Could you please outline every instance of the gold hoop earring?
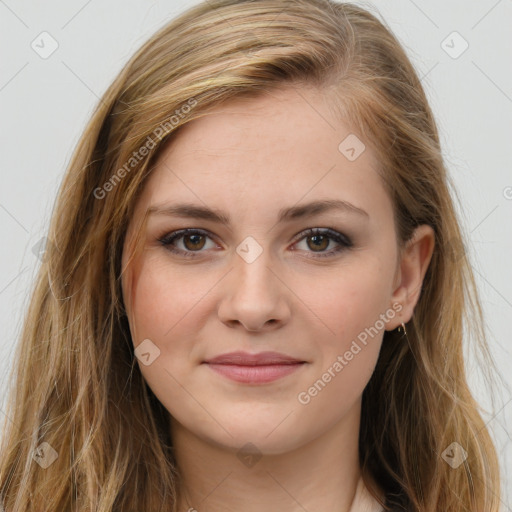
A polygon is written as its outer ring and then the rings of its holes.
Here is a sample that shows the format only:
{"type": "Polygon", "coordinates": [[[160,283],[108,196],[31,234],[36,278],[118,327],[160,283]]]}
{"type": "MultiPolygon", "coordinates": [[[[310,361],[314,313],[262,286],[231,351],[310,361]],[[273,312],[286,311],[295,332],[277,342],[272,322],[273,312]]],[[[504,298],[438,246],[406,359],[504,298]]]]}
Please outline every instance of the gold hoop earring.
{"type": "Polygon", "coordinates": [[[402,329],[403,333],[403,336],[406,336],[407,334],[407,333],[404,322],[403,324],[402,322],[400,326],[398,326],[397,331],[398,332],[400,333],[402,329]]]}

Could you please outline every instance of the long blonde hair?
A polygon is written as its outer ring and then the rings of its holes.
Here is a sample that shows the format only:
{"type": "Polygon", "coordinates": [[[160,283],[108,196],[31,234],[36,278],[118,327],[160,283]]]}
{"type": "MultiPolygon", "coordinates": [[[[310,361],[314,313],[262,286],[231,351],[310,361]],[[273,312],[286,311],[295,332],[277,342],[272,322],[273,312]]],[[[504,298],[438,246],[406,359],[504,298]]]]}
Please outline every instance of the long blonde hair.
{"type": "Polygon", "coordinates": [[[55,511],[154,511],[175,510],[180,478],[173,453],[167,412],[148,387],[136,364],[120,287],[122,246],[133,206],[156,157],[181,126],[208,113],[222,102],[241,95],[254,96],[284,85],[313,85],[329,93],[335,110],[376,153],[393,203],[400,246],[406,242],[416,225],[428,224],[435,230],[436,246],[412,320],[407,325],[407,338],[386,331],[377,367],[363,395],[360,437],[360,463],[367,486],[378,496],[374,483],[386,492],[387,504],[417,512],[498,511],[500,489],[497,458],[489,433],[467,384],[463,354],[463,330],[488,360],[481,308],[454,207],[435,122],[419,78],[397,40],[377,17],[356,5],[325,0],[209,0],[188,10],[158,31],[129,61],[103,96],[76,149],[59,190],[49,230],[49,240],[24,321],[10,390],[0,466],[0,490],[6,512],[55,511]],[[468,457],[457,469],[446,462],[443,453],[454,441],[464,449],[468,457]]]}

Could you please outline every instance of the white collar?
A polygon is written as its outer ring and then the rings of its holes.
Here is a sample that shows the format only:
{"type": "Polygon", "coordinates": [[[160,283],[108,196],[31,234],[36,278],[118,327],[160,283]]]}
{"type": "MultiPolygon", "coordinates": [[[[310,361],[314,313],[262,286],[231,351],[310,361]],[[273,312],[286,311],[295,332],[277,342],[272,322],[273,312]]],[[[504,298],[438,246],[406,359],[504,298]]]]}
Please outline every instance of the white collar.
{"type": "Polygon", "coordinates": [[[384,512],[384,508],[380,504],[370,493],[364,483],[362,477],[360,477],[356,490],[356,492],[349,512],[384,512]]]}

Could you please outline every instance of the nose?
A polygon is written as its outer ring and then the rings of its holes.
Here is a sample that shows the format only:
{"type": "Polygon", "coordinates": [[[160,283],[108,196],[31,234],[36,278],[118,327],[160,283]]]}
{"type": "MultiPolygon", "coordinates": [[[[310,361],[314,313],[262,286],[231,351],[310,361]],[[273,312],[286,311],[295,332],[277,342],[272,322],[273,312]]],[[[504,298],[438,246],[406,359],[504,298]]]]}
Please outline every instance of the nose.
{"type": "Polygon", "coordinates": [[[291,292],[284,282],[283,276],[279,275],[279,268],[271,265],[269,251],[265,249],[255,261],[248,262],[235,253],[233,264],[235,268],[230,272],[224,285],[224,290],[218,310],[218,315],[221,321],[231,328],[242,326],[248,331],[266,331],[275,329],[287,323],[290,317],[290,300],[291,292]]]}

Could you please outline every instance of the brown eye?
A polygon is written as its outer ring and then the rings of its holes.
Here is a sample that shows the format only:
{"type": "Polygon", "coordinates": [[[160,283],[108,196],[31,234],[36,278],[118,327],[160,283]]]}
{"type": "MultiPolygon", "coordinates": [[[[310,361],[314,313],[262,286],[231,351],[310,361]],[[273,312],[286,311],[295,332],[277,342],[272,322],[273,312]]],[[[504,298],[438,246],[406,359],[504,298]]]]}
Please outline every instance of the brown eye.
{"type": "Polygon", "coordinates": [[[299,236],[299,240],[296,244],[300,250],[310,254],[308,257],[312,257],[310,253],[313,253],[315,258],[328,257],[332,257],[344,251],[353,247],[353,242],[345,235],[330,228],[314,228],[303,231],[299,236]],[[334,247],[328,250],[327,249],[333,241],[334,247]],[[304,243],[305,248],[300,248],[300,243],[304,243]]]}
{"type": "Polygon", "coordinates": [[[209,248],[215,248],[216,246],[209,234],[200,230],[191,228],[170,233],[159,239],[160,243],[168,249],[169,251],[184,257],[194,257],[199,256],[209,248]],[[210,240],[211,245],[208,248],[208,240],[210,240]]]}
{"type": "Polygon", "coordinates": [[[315,250],[319,250],[321,251],[326,249],[329,245],[329,237],[328,237],[324,235],[313,235],[306,238],[309,240],[307,241],[311,240],[312,241],[311,245],[308,241],[308,247],[313,249],[315,250]]]}
{"type": "Polygon", "coordinates": [[[200,234],[190,234],[183,236],[183,242],[186,249],[190,250],[194,250],[203,249],[205,242],[205,237],[200,234]]]}

